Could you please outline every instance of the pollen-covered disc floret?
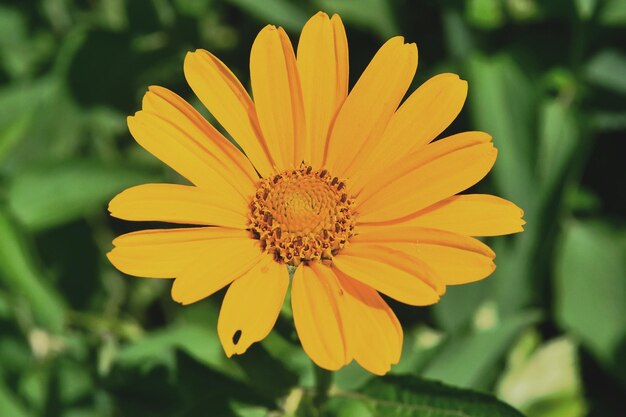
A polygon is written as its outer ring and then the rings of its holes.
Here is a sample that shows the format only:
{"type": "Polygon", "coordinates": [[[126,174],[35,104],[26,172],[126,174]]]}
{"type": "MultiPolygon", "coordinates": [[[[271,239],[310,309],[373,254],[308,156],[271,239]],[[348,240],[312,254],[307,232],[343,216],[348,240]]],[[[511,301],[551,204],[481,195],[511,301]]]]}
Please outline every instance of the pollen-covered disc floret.
{"type": "Polygon", "coordinates": [[[286,171],[272,177],[261,180],[250,206],[250,229],[255,237],[259,239],[265,251],[274,255],[276,260],[295,265],[312,260],[331,259],[334,253],[346,245],[349,238],[353,235],[355,222],[354,201],[347,191],[345,181],[333,176],[326,170],[315,170],[310,166],[304,165],[297,169],[286,171]]]}

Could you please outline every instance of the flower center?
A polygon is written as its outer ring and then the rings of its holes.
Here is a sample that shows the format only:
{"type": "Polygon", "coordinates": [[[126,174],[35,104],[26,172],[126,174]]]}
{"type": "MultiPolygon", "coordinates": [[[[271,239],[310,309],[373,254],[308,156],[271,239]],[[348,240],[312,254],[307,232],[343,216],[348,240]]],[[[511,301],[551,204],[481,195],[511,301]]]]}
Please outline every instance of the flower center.
{"type": "Polygon", "coordinates": [[[311,260],[332,259],[333,254],[343,247],[353,234],[355,222],[354,199],[347,193],[345,182],[329,174],[327,170],[318,171],[307,165],[303,165],[298,169],[290,170],[260,181],[256,192],[250,205],[250,229],[255,237],[260,240],[265,251],[274,255],[276,260],[295,265],[311,260]]]}

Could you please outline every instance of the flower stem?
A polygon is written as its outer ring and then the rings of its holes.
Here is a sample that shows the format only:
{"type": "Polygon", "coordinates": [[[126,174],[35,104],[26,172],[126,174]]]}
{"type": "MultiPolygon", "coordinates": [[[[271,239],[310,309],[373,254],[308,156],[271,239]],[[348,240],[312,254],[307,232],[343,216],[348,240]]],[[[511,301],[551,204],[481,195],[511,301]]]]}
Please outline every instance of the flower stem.
{"type": "Polygon", "coordinates": [[[332,382],[333,373],[330,371],[321,368],[315,365],[315,393],[313,399],[313,403],[316,409],[321,411],[329,397],[329,392],[332,382]]]}

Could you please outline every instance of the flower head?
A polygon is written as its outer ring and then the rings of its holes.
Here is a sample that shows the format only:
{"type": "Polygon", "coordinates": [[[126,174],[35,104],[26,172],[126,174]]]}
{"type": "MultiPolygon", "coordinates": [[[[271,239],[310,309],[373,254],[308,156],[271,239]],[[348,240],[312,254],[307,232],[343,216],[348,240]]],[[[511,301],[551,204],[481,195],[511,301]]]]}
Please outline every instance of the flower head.
{"type": "Polygon", "coordinates": [[[256,38],[249,57],[253,100],[228,68],[212,54],[201,49],[187,55],[184,66],[187,81],[208,110],[241,148],[241,152],[182,98],[162,87],[150,87],[143,100],[142,110],[127,120],[135,141],[194,185],[148,184],[130,188],[112,199],[109,208],[113,216],[127,220],[158,221],[198,226],[140,231],[117,237],[108,258],[120,271],[140,277],[175,278],[171,297],[184,304],[194,303],[230,284],[222,304],[218,324],[219,337],[227,355],[240,354],[272,331],[289,286],[288,266],[293,272],[291,302],[296,329],[304,350],[320,367],[335,370],[354,360],[373,373],[383,374],[400,359],[403,333],[399,321],[379,293],[413,306],[435,304],[448,286],[484,279],[494,270],[493,251],[474,237],[508,234],[522,231],[522,211],[512,203],[492,195],[473,194],[457,195],[483,178],[494,164],[497,152],[486,132],[465,132],[432,142],[459,114],[467,93],[467,83],[452,73],[432,77],[401,104],[417,68],[417,47],[396,36],[382,46],[348,94],[348,46],[340,17],[317,13],[302,30],[296,55],[284,29],[267,25],[256,38]]]}

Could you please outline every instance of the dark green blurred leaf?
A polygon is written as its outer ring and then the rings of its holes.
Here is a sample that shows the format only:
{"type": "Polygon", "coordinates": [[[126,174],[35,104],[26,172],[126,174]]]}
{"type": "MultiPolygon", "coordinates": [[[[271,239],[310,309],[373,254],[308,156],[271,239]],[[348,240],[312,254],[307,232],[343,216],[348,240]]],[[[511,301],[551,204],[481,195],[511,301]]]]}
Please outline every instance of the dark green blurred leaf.
{"type": "Polygon", "coordinates": [[[391,368],[391,373],[399,375],[408,374],[421,374],[422,371],[437,354],[444,343],[445,337],[443,333],[425,326],[419,326],[416,328],[404,330],[404,335],[402,353],[399,363],[391,368]]]}
{"type": "Polygon", "coordinates": [[[47,78],[34,83],[26,84],[14,84],[6,88],[0,90],[0,130],[0,162],[4,161],[10,152],[21,140],[26,139],[26,134],[32,127],[33,121],[36,120],[37,112],[41,105],[52,97],[55,93],[58,87],[57,83],[51,78],[47,78]]]}
{"type": "Polygon", "coordinates": [[[489,291],[494,288],[494,283],[491,277],[487,279],[483,280],[468,285],[460,286],[450,286],[447,290],[445,296],[436,304],[432,308],[433,314],[437,324],[441,329],[447,332],[454,333],[466,327],[471,320],[476,311],[489,295],[489,291]]]}
{"type": "Polygon", "coordinates": [[[448,49],[453,58],[458,59],[464,59],[471,53],[475,46],[473,36],[466,23],[459,12],[456,9],[450,8],[443,11],[443,25],[448,49]]]}
{"type": "Polygon", "coordinates": [[[390,376],[374,379],[363,388],[360,394],[351,397],[360,400],[371,408],[375,415],[390,417],[398,416],[411,417],[524,417],[518,411],[488,395],[467,390],[463,390],[444,385],[440,383],[407,376],[390,376]]]}
{"type": "Polygon", "coordinates": [[[544,191],[550,193],[554,192],[555,183],[560,180],[571,165],[573,155],[580,146],[580,138],[576,123],[570,106],[557,99],[545,103],[541,109],[539,124],[540,132],[539,136],[538,165],[538,173],[541,177],[544,191]]]}
{"type": "Polygon", "coordinates": [[[0,415],[9,417],[29,417],[33,414],[28,413],[24,407],[10,390],[4,384],[2,380],[0,380],[0,415]]]}
{"type": "Polygon", "coordinates": [[[503,1],[499,0],[467,0],[465,3],[467,20],[476,26],[485,29],[493,29],[502,25],[504,20],[503,1]]]}
{"type": "Polygon", "coordinates": [[[266,22],[260,26],[267,24],[273,24],[282,26],[287,30],[298,33],[304,24],[308,19],[308,14],[303,11],[292,3],[286,0],[265,0],[261,2],[256,0],[226,0],[239,7],[248,13],[258,18],[262,22],[266,22]]]}
{"type": "Polygon", "coordinates": [[[172,366],[175,361],[175,349],[181,349],[200,362],[227,375],[240,380],[244,379],[244,374],[233,361],[226,357],[219,342],[215,329],[197,324],[178,324],[163,330],[153,332],[138,341],[123,348],[116,354],[115,359],[120,365],[143,368],[150,367],[156,365],[165,365],[172,366]]]}
{"type": "Polygon", "coordinates": [[[316,0],[316,3],[320,9],[330,14],[334,13],[338,13],[345,22],[372,29],[382,37],[387,38],[399,34],[399,30],[393,16],[389,2],[385,0],[316,0]]]}
{"type": "Polygon", "coordinates": [[[325,415],[329,417],[375,417],[374,411],[371,408],[366,402],[356,398],[332,397],[326,405],[325,415]]]}
{"type": "Polygon", "coordinates": [[[37,263],[25,244],[25,240],[13,220],[4,210],[0,209],[0,261],[0,279],[6,287],[10,289],[14,295],[26,299],[37,324],[44,326],[51,331],[58,332],[62,329],[64,320],[64,305],[62,300],[53,288],[47,284],[35,266],[37,263]]]}
{"type": "Polygon", "coordinates": [[[498,317],[493,305],[487,305],[480,310],[475,321],[475,327],[465,334],[453,336],[445,342],[441,350],[428,365],[422,374],[425,378],[440,380],[447,383],[465,387],[478,387],[485,386],[492,374],[494,367],[502,358],[517,336],[525,329],[540,318],[537,312],[525,312],[512,316],[502,318],[498,317]]]}
{"type": "Polygon", "coordinates": [[[626,94],[626,77],[622,76],[626,73],[626,56],[614,50],[606,50],[599,53],[587,64],[586,71],[586,75],[589,81],[595,84],[608,89],[613,90],[619,93],[626,94]]]}
{"type": "Polygon", "coordinates": [[[593,14],[597,5],[597,0],[575,0],[575,4],[578,15],[581,19],[586,20],[590,18],[593,14]]]}
{"type": "Polygon", "coordinates": [[[604,25],[626,26],[626,2],[622,0],[605,0],[602,8],[600,14],[599,19],[604,25]]]}
{"type": "Polygon", "coordinates": [[[536,189],[533,176],[535,152],[534,129],[535,125],[534,114],[536,99],[533,86],[528,78],[510,56],[504,55],[489,57],[476,55],[470,58],[468,78],[470,87],[469,96],[471,113],[476,127],[492,135],[496,146],[499,150],[497,162],[493,170],[493,175],[499,194],[518,202],[531,201],[536,189]]]}
{"type": "Polygon", "coordinates": [[[20,222],[32,230],[40,230],[61,224],[98,210],[117,193],[130,186],[148,182],[154,177],[143,171],[127,167],[111,166],[95,160],[72,160],[49,168],[39,167],[21,173],[11,182],[8,192],[9,206],[20,222]]]}
{"type": "Polygon", "coordinates": [[[591,120],[593,127],[601,131],[615,131],[626,130],[626,112],[599,112],[591,116],[591,120]]]}
{"type": "Polygon", "coordinates": [[[618,243],[625,233],[616,231],[609,224],[585,222],[571,222],[566,225],[561,246],[556,259],[555,280],[556,294],[556,317],[561,326],[574,334],[606,364],[611,363],[616,349],[625,336],[624,319],[626,315],[626,248],[618,243]]]}

